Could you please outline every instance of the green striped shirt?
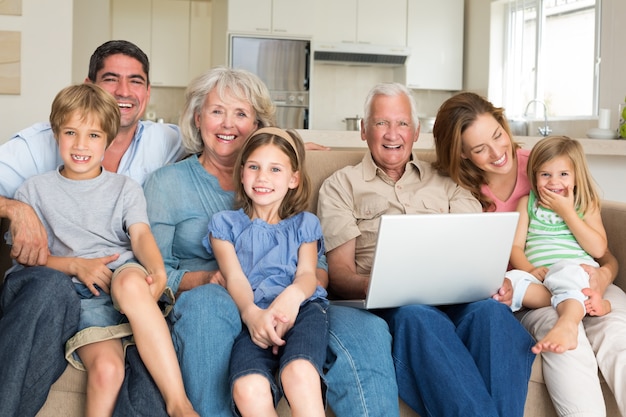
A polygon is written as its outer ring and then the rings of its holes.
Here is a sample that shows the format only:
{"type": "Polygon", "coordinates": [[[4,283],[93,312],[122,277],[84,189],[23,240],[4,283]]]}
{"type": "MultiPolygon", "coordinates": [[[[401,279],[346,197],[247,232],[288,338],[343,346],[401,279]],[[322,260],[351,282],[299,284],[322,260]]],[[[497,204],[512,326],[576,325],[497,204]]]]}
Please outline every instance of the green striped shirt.
{"type": "Polygon", "coordinates": [[[560,260],[567,259],[593,260],[591,256],[585,252],[561,217],[553,211],[540,205],[533,191],[529,194],[528,206],[529,224],[526,241],[525,250],[526,257],[535,266],[550,266],[560,260]]]}

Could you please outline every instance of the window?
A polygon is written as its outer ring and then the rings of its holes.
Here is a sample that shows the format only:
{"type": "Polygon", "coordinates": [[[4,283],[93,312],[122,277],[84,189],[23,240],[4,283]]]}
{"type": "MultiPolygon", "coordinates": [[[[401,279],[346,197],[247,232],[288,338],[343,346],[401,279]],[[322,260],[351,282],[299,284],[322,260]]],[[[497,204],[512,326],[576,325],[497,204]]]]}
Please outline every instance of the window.
{"type": "MultiPolygon", "coordinates": [[[[596,113],[597,103],[599,48],[597,44],[599,37],[599,0],[501,0],[492,6],[492,37],[500,51],[496,53],[496,61],[501,64],[501,69],[490,80],[490,99],[503,104],[509,115],[522,115],[531,100],[536,99],[545,102],[550,117],[592,116],[596,113]],[[493,35],[498,33],[502,34],[500,41],[493,35]]],[[[530,106],[527,112],[543,117],[543,108],[530,106]]]]}

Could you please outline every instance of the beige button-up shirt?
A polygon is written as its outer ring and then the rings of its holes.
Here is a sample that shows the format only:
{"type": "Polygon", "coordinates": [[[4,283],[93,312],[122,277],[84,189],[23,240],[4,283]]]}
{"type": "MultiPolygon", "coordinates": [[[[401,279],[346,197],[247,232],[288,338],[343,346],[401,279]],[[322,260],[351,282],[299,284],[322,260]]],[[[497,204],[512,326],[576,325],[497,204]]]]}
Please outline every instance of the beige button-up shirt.
{"type": "MultiPolygon", "coordinates": [[[[405,171],[400,180],[394,181],[378,168],[368,151],[361,163],[353,166],[342,168],[325,180],[320,189],[317,213],[321,221],[327,252],[338,247],[350,240],[356,238],[356,261],[357,273],[366,276],[370,275],[380,218],[382,214],[464,213],[482,211],[480,204],[469,192],[456,184],[448,177],[441,176],[427,163],[419,161],[415,156],[407,163],[405,171]]],[[[419,239],[418,235],[410,239],[419,239]]]]}

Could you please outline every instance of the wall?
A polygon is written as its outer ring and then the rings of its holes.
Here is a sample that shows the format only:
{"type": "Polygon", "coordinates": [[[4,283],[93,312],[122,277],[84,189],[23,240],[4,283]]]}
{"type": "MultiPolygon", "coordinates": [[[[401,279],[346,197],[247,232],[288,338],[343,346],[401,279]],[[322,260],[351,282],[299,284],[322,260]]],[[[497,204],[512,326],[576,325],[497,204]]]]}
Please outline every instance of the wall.
{"type": "Polygon", "coordinates": [[[110,39],[111,28],[110,21],[110,0],[74,0],[73,26],[76,36],[73,37],[72,46],[72,83],[76,84],[84,82],[85,78],[87,77],[89,60],[95,48],[110,39]]]}
{"type": "Polygon", "coordinates": [[[47,120],[52,100],[59,90],[71,83],[72,66],[73,0],[23,0],[22,16],[0,16],[0,30],[21,31],[21,95],[0,95],[0,143],[4,142],[14,133],[36,122],[47,120]]]}
{"type": "Polygon", "coordinates": [[[602,60],[600,67],[599,108],[607,108],[612,109],[611,116],[611,126],[617,127],[618,121],[618,104],[623,102],[626,95],[626,26],[623,21],[626,16],[626,0],[602,0],[602,23],[603,29],[601,39],[601,54],[602,60]]]}

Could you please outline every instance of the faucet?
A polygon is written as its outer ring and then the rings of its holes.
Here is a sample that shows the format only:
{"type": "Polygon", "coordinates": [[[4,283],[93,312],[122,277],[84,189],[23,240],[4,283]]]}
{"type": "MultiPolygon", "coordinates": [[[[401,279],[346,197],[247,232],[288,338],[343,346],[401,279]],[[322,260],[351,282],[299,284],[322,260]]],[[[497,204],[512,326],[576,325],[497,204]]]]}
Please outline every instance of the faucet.
{"type": "MultiPolygon", "coordinates": [[[[524,113],[524,117],[528,116],[527,115],[528,109],[532,103],[537,103],[541,104],[543,106],[544,110],[544,127],[538,127],[538,132],[544,137],[548,136],[552,131],[548,125],[547,114],[547,108],[546,104],[542,101],[536,99],[532,99],[534,100],[529,101],[527,105],[524,113]]],[[[536,114],[536,104],[535,105],[535,116],[536,114]]]]}

